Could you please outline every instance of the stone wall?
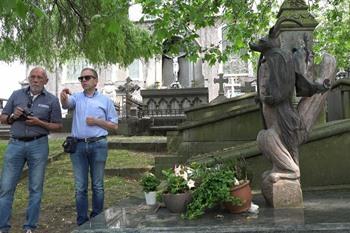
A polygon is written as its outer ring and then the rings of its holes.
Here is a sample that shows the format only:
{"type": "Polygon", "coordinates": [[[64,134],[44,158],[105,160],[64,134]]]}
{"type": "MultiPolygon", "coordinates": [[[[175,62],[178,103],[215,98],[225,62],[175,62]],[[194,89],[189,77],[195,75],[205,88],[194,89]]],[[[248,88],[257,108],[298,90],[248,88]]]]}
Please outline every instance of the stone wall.
{"type": "MultiPolygon", "coordinates": [[[[303,188],[307,188],[336,185],[350,185],[350,169],[349,171],[350,158],[348,151],[350,147],[350,119],[331,122],[315,127],[309,139],[306,143],[301,145],[300,150],[301,183],[303,188]]],[[[272,168],[272,166],[265,157],[262,156],[258,149],[255,141],[219,151],[195,156],[190,159],[189,162],[209,163],[213,163],[217,160],[228,161],[236,158],[243,157],[247,160],[249,170],[253,173],[252,185],[254,189],[260,189],[261,181],[261,176],[263,172],[272,168]]]]}

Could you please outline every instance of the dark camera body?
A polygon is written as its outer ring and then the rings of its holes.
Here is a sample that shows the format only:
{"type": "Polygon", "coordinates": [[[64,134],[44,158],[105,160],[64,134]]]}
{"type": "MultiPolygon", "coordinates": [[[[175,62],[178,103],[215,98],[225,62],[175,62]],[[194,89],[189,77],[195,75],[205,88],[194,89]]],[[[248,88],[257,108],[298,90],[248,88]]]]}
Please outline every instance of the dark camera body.
{"type": "Polygon", "coordinates": [[[17,119],[20,120],[24,121],[28,119],[28,116],[33,116],[33,113],[29,111],[26,109],[24,109],[22,115],[17,119]]]}
{"type": "Polygon", "coordinates": [[[78,144],[77,138],[69,136],[68,135],[62,145],[63,149],[64,147],[64,152],[69,153],[74,153],[76,150],[77,142],[78,144]]]}

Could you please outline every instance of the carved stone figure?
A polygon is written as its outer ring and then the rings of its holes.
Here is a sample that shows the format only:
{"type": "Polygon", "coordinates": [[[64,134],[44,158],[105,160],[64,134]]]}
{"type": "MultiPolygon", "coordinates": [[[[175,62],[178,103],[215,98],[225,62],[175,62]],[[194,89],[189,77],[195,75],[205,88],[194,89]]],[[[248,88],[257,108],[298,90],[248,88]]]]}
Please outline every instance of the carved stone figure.
{"type": "Polygon", "coordinates": [[[163,55],[166,57],[172,60],[172,63],[173,81],[170,85],[170,88],[181,88],[181,85],[179,81],[179,73],[180,69],[179,62],[179,58],[186,56],[186,53],[181,53],[177,56],[172,56],[165,54],[163,55]]]}
{"type": "Polygon", "coordinates": [[[258,67],[258,83],[259,91],[258,95],[262,108],[266,130],[260,131],[257,138],[259,147],[265,156],[272,162],[273,166],[272,170],[263,174],[273,182],[277,182],[280,178],[289,179],[299,179],[300,173],[298,163],[298,145],[302,138],[300,138],[303,134],[301,133],[305,128],[298,114],[292,104],[292,97],[294,92],[295,76],[294,66],[292,52],[280,49],[279,40],[274,36],[275,30],[271,29],[268,37],[260,39],[258,44],[250,44],[252,50],[261,52],[261,56],[258,67]]]}
{"type": "Polygon", "coordinates": [[[102,90],[102,93],[108,97],[113,101],[114,105],[116,105],[116,88],[114,84],[111,80],[107,80],[109,81],[106,81],[102,90]]]}
{"type": "MultiPolygon", "coordinates": [[[[312,62],[310,62],[311,54],[306,48],[296,48],[292,51],[288,51],[280,48],[280,44],[276,34],[278,30],[272,27],[267,37],[261,38],[257,44],[251,43],[250,46],[252,50],[257,51],[261,53],[258,66],[258,99],[260,102],[264,120],[265,129],[260,131],[257,137],[258,146],[261,151],[273,165],[272,169],[263,173],[262,191],[265,198],[273,207],[302,207],[302,194],[299,181],[300,175],[298,146],[306,140],[310,129],[322,107],[322,102],[325,98],[323,94],[330,86],[319,84],[323,82],[313,82],[306,77],[312,73],[312,62]],[[298,96],[304,97],[300,102],[297,109],[293,106],[292,101],[295,89],[298,96]]],[[[322,80],[331,76],[331,74],[323,75],[322,80]]],[[[326,80],[325,84],[329,84],[326,80]]]]}

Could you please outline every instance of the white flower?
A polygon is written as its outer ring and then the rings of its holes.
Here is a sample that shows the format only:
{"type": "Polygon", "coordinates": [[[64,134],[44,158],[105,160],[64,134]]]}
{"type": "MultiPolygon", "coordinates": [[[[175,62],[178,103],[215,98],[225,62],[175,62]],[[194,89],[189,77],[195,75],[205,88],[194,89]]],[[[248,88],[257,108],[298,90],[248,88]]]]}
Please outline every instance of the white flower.
{"type": "Polygon", "coordinates": [[[175,176],[179,176],[181,172],[182,168],[182,166],[181,165],[177,166],[175,165],[175,166],[174,170],[175,176]]]}
{"type": "Polygon", "coordinates": [[[186,171],[189,176],[191,176],[193,174],[194,170],[192,168],[188,167],[185,168],[187,168],[186,171]]]}
{"type": "Polygon", "coordinates": [[[187,181],[188,180],[188,176],[186,172],[183,171],[179,176],[183,178],[183,179],[187,181]]]}
{"type": "Polygon", "coordinates": [[[192,188],[195,187],[195,181],[191,179],[189,181],[188,179],[187,185],[190,190],[192,188]]]}
{"type": "Polygon", "coordinates": [[[239,185],[240,184],[237,178],[235,176],[234,178],[234,185],[239,185]]]}
{"type": "Polygon", "coordinates": [[[192,173],[192,170],[189,168],[185,166],[181,165],[177,166],[175,166],[174,170],[175,176],[177,176],[181,177],[185,180],[187,181],[188,179],[188,171],[192,173]]]}

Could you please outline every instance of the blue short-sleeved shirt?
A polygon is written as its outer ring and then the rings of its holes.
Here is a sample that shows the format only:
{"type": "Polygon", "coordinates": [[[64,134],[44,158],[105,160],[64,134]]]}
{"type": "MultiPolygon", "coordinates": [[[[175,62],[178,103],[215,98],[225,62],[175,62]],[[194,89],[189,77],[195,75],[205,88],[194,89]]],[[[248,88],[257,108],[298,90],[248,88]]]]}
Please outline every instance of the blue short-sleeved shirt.
{"type": "Polygon", "coordinates": [[[84,92],[74,93],[73,95],[69,96],[68,103],[69,104],[68,109],[73,109],[74,111],[73,115],[72,132],[72,136],[79,138],[84,138],[104,136],[108,134],[107,130],[98,126],[91,126],[87,125],[86,120],[88,116],[97,118],[112,122],[118,124],[118,116],[113,103],[108,97],[101,94],[96,90],[92,97],[86,96],[84,92]]]}
{"type": "MultiPolygon", "coordinates": [[[[41,94],[31,101],[29,87],[14,91],[7,102],[2,112],[2,114],[10,115],[14,112],[16,107],[20,107],[32,113],[36,117],[45,122],[60,123],[62,122],[62,117],[61,110],[58,98],[44,89],[41,94]],[[29,106],[28,103],[32,103],[29,106]]],[[[27,125],[24,121],[16,120],[11,126],[10,133],[12,137],[32,137],[41,135],[45,135],[49,134],[49,130],[45,128],[39,126],[33,125],[35,126],[27,125]]]]}

